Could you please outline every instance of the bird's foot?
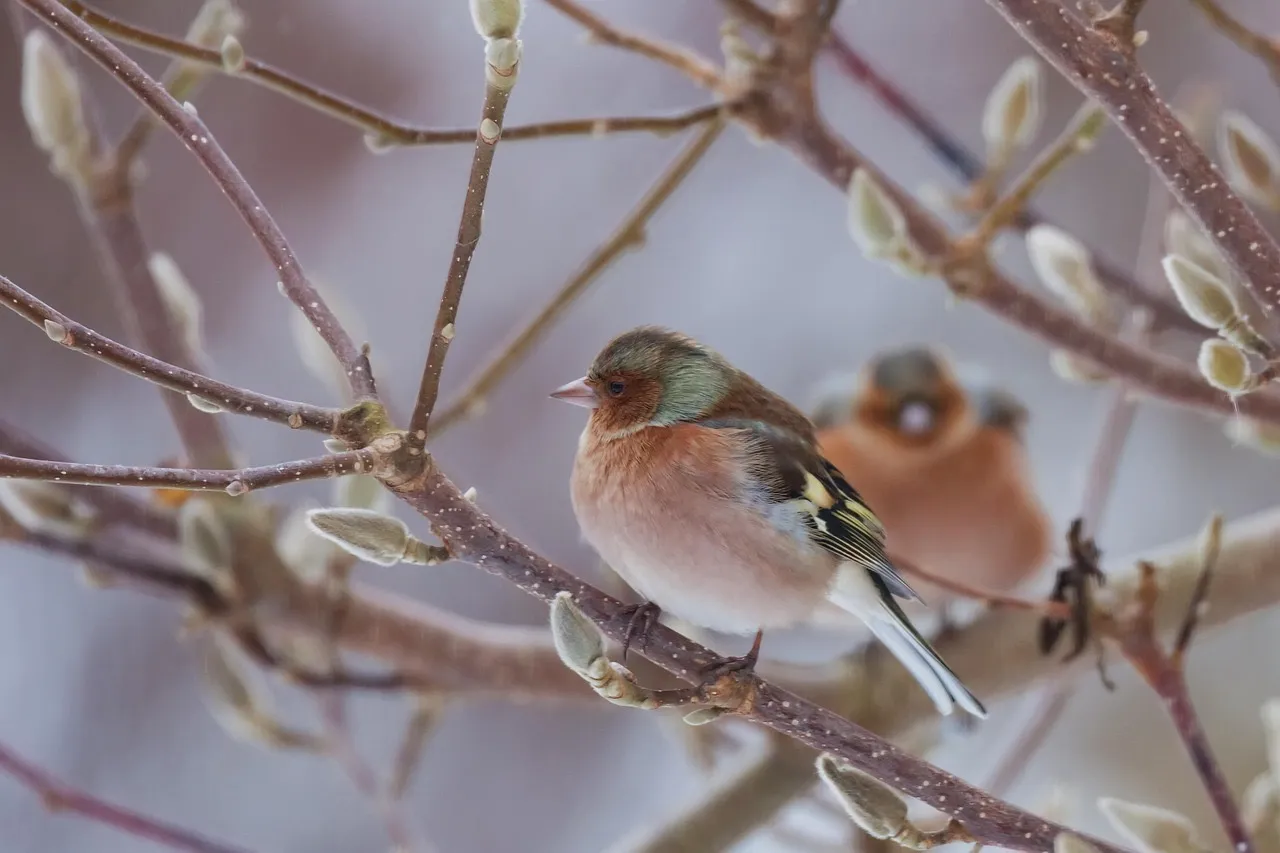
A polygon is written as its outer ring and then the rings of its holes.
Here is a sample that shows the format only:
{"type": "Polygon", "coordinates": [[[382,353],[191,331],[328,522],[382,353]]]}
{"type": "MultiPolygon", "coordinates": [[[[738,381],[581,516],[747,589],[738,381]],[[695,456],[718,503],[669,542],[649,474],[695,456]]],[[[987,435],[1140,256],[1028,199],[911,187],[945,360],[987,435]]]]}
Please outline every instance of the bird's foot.
{"type": "Polygon", "coordinates": [[[758,661],[763,631],[758,631],[755,636],[752,647],[746,655],[738,657],[731,657],[722,659],[703,669],[700,673],[706,682],[714,681],[726,675],[736,674],[743,678],[752,675],[758,661]]]}
{"type": "Polygon", "coordinates": [[[662,608],[652,602],[645,602],[640,604],[627,605],[620,609],[620,614],[628,617],[628,626],[622,645],[622,659],[625,664],[630,649],[635,644],[642,652],[647,645],[649,633],[660,617],[662,608]]]}

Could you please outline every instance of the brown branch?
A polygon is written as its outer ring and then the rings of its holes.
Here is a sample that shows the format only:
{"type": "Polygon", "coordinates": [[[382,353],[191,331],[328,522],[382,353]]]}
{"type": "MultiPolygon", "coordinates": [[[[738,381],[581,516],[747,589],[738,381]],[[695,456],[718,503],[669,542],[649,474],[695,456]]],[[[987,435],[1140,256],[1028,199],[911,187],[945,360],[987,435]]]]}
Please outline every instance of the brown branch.
{"type": "Polygon", "coordinates": [[[117,79],[175,133],[208,172],[238,212],[275,267],[285,294],[303,313],[330,347],[347,372],[353,393],[357,399],[376,399],[376,389],[367,356],[352,340],[307,278],[288,241],[259,198],[198,116],[181,105],[136,63],[100,33],[57,0],[14,0],[49,24],[117,79]]]}
{"type": "Polygon", "coordinates": [[[376,461],[374,451],[363,449],[309,459],[241,469],[198,469],[101,465],[30,459],[0,454],[0,478],[30,479],[73,484],[165,488],[210,491],[222,490],[236,496],[258,489],[308,480],[338,477],[370,470],[376,461]]]}
{"type": "Polygon", "coordinates": [[[432,432],[437,437],[451,426],[463,421],[482,408],[485,400],[500,383],[554,327],[576,300],[629,248],[643,242],[645,226],[700,161],[724,127],[723,119],[714,116],[696,138],[686,146],[618,227],[556,294],[479,372],[459,395],[434,418],[432,432]]]}
{"type": "MultiPolygon", "coordinates": [[[[1021,850],[1051,851],[1055,835],[1064,830],[998,800],[924,761],[902,751],[865,728],[770,682],[757,679],[731,697],[735,713],[796,739],[810,747],[838,755],[852,765],[962,820],[969,831],[981,842],[1021,850]]],[[[614,640],[622,642],[630,624],[623,603],[595,589],[532,551],[497,526],[428,460],[423,473],[406,481],[384,480],[396,494],[430,520],[455,557],[510,580],[525,591],[550,603],[561,591],[572,595],[574,602],[614,640]]],[[[721,660],[712,651],[658,624],[649,633],[643,655],[675,676],[698,684],[701,673],[721,660]]],[[[1096,845],[1105,853],[1119,853],[1117,848],[1097,840],[1096,845]]]]}
{"type": "MultiPolygon", "coordinates": [[[[192,372],[202,365],[200,355],[187,346],[147,264],[150,256],[138,219],[127,165],[109,155],[111,161],[95,176],[92,186],[77,188],[82,220],[90,231],[101,263],[112,286],[117,311],[127,332],[127,339],[156,358],[192,372]]],[[[181,393],[162,392],[165,405],[178,432],[190,464],[208,467],[223,467],[232,465],[231,449],[221,423],[216,416],[193,408],[181,393]]]]}
{"type": "Polygon", "coordinates": [[[1015,30],[1087,96],[1098,100],[1162,179],[1170,191],[1215,244],[1234,271],[1267,310],[1280,307],[1280,248],[1248,207],[1234,193],[1223,176],[1159,95],[1132,55],[1116,48],[1114,41],[1073,16],[1056,0],[987,0],[1015,30]]]}
{"type": "MultiPolygon", "coordinates": [[[[899,118],[924,139],[941,159],[967,182],[980,178],[984,168],[983,160],[965,148],[963,144],[932,118],[887,76],[877,69],[840,34],[833,30],[828,39],[827,48],[840,67],[849,77],[872,93],[891,113],[899,118]]],[[[1099,279],[1110,292],[1132,305],[1151,312],[1153,325],[1159,328],[1175,328],[1203,336],[1203,328],[1190,319],[1174,302],[1150,291],[1124,269],[1091,252],[1099,279]]],[[[1021,211],[1013,225],[1024,232],[1037,224],[1053,224],[1037,211],[1028,208],[1021,211]]]]}
{"type": "Polygon", "coordinates": [[[693,52],[619,29],[573,0],[544,0],[545,3],[583,27],[595,41],[647,58],[678,71],[704,88],[717,90],[723,82],[719,70],[709,61],[693,52]]]}
{"type": "Polygon", "coordinates": [[[150,841],[162,846],[191,853],[247,853],[246,849],[231,846],[202,836],[178,826],[166,823],[134,811],[97,798],[62,783],[40,768],[24,759],[7,746],[0,744],[0,769],[39,796],[49,812],[69,812],[130,835],[150,841]]]}
{"type": "MultiPolygon", "coordinates": [[[[228,76],[256,84],[367,133],[380,144],[408,146],[465,143],[475,141],[475,131],[471,128],[441,129],[417,126],[391,119],[357,103],[251,57],[246,57],[243,67],[228,76]]],[[[595,136],[634,132],[670,134],[705,121],[719,110],[719,105],[711,105],[668,115],[604,117],[561,120],[509,127],[503,131],[503,141],[529,140],[582,135],[595,136]]],[[[63,3],[83,20],[114,40],[201,66],[213,72],[226,73],[221,53],[126,22],[74,0],[63,3]]]]}
{"type": "MultiPolygon", "coordinates": [[[[172,541],[177,535],[176,521],[171,513],[135,499],[131,496],[114,489],[69,486],[75,493],[98,511],[103,522],[124,524],[143,532],[172,541]]],[[[0,454],[50,460],[56,462],[66,461],[50,447],[28,436],[6,422],[0,421],[0,454]]]]}
{"type": "Polygon", "coordinates": [[[1214,27],[1243,50],[1256,56],[1263,61],[1276,81],[1280,83],[1280,39],[1269,38],[1247,27],[1225,10],[1218,0],[1191,0],[1192,5],[1199,9],[1214,27]]]}
{"type": "Polygon", "coordinates": [[[1216,536],[1211,535],[1210,549],[1202,555],[1200,571],[1196,575],[1189,601],[1186,605],[1173,651],[1167,653],[1160,644],[1155,629],[1155,609],[1162,593],[1155,565],[1146,561],[1139,564],[1139,585],[1134,601],[1103,624],[1105,633],[1116,641],[1129,662],[1160,697],[1216,811],[1233,849],[1242,853],[1253,853],[1253,844],[1224,774],[1214,755],[1190,697],[1183,668],[1184,656],[1208,590],[1208,580],[1219,558],[1216,536]]]}
{"type": "MultiPolygon", "coordinates": [[[[485,89],[481,121],[476,135],[472,161],[455,244],[439,305],[417,396],[409,424],[409,440],[411,447],[420,450],[426,441],[430,419],[438,397],[440,380],[448,350],[455,333],[457,314],[472,259],[481,237],[483,210],[495,152],[502,135],[501,129],[512,89],[518,76],[521,44],[519,40],[503,39],[514,51],[514,58],[508,58],[500,68],[487,60],[485,89]]],[[[491,48],[499,42],[490,42],[491,48]]]]}
{"type": "Polygon", "coordinates": [[[1134,41],[1137,35],[1136,21],[1146,3],[1146,0],[1119,0],[1115,7],[1095,17],[1092,22],[1095,29],[1109,34],[1114,40],[1118,49],[1122,52],[1132,54],[1137,46],[1134,41]]]}
{"type": "Polygon", "coordinates": [[[229,412],[246,415],[328,434],[333,431],[339,412],[333,410],[267,396],[220,382],[141,353],[103,336],[57,311],[22,289],[0,274],[0,303],[44,331],[56,342],[164,388],[205,399],[229,412]]]}
{"type": "Polygon", "coordinates": [[[949,578],[935,574],[897,555],[891,555],[892,563],[905,573],[947,590],[962,597],[984,602],[990,606],[1024,610],[1055,618],[1069,618],[1069,612],[1066,606],[1058,602],[1033,600],[986,590],[949,578]]]}

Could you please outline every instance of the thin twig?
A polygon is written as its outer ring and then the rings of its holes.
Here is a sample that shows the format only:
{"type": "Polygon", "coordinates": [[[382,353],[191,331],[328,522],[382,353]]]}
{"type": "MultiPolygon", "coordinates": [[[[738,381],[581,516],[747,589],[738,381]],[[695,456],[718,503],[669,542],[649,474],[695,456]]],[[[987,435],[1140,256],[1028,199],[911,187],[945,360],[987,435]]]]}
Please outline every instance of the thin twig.
{"type": "Polygon", "coordinates": [[[1217,560],[1217,544],[1201,555],[1201,565],[1189,606],[1191,612],[1184,615],[1179,635],[1180,650],[1166,654],[1155,634],[1153,613],[1161,594],[1156,578],[1157,568],[1149,562],[1139,562],[1140,584],[1133,607],[1102,623],[1105,630],[1118,644],[1128,661],[1160,697],[1215,809],[1234,851],[1241,853],[1253,853],[1254,846],[1224,774],[1209,744],[1190,697],[1182,665],[1185,644],[1189,643],[1207,588],[1207,580],[1217,560]]]}
{"type": "Polygon", "coordinates": [[[982,602],[995,607],[1004,607],[1032,612],[1054,618],[1069,618],[1069,609],[1064,605],[1057,602],[1025,599],[1015,596],[984,590],[947,577],[935,574],[897,555],[890,555],[893,564],[907,574],[918,578],[963,597],[982,602]]]}
{"type": "Polygon", "coordinates": [[[211,379],[144,354],[103,336],[47,305],[0,274],[0,303],[36,326],[42,328],[55,342],[167,389],[203,398],[229,412],[255,417],[327,434],[333,430],[339,413],[334,410],[267,396],[211,379]]]}
{"type": "Polygon", "coordinates": [[[421,450],[427,437],[430,418],[438,397],[441,376],[450,344],[454,336],[459,305],[471,263],[481,237],[483,211],[495,152],[502,135],[501,129],[512,89],[519,72],[519,40],[514,40],[515,62],[500,69],[488,63],[481,122],[476,133],[472,161],[455,244],[439,305],[417,396],[408,427],[410,447],[421,450]]]}
{"type": "Polygon", "coordinates": [[[1221,550],[1221,534],[1223,521],[1221,515],[1215,515],[1211,520],[1206,532],[1204,547],[1203,565],[1187,607],[1185,615],[1177,633],[1171,656],[1173,664],[1180,669],[1196,629],[1204,603],[1207,598],[1211,581],[1221,550]]]}
{"type": "Polygon", "coordinates": [[[30,479],[72,484],[169,488],[210,491],[221,490],[233,495],[241,495],[253,490],[307,480],[338,477],[368,471],[377,457],[372,450],[364,449],[279,464],[239,469],[201,469],[99,465],[42,460],[0,455],[0,478],[30,479]]]}
{"type": "Polygon", "coordinates": [[[427,741],[439,718],[442,708],[440,699],[423,695],[417,697],[413,711],[395,758],[392,771],[387,784],[387,797],[394,801],[400,801],[408,791],[421,761],[427,741]]]}
{"type": "MultiPolygon", "coordinates": [[[[114,489],[71,486],[77,495],[98,510],[102,521],[126,525],[148,534],[170,540],[176,537],[176,522],[172,513],[136,499],[132,496],[114,489]]],[[[8,423],[0,420],[0,454],[61,462],[65,460],[50,447],[32,438],[8,423]]]]}
{"type": "Polygon", "coordinates": [[[148,840],[168,848],[193,853],[247,853],[246,849],[231,846],[202,836],[178,826],[164,822],[91,796],[58,781],[45,771],[25,760],[8,747],[0,743],[0,769],[40,796],[46,809],[52,812],[70,812],[130,835],[148,840]]]}
{"type": "Polygon", "coordinates": [[[317,697],[330,753],[343,770],[357,791],[369,801],[382,819],[388,837],[397,853],[423,853],[429,849],[423,840],[417,838],[400,804],[381,791],[376,772],[356,748],[347,723],[343,695],[333,692],[326,692],[317,697]]]}
{"type": "MultiPolygon", "coordinates": [[[[244,64],[229,76],[256,84],[365,132],[380,143],[407,146],[466,143],[474,141],[475,131],[471,128],[441,129],[417,126],[391,119],[357,103],[252,57],[246,57],[244,64]]],[[[602,117],[552,121],[508,127],[503,132],[503,141],[513,141],[584,135],[595,136],[634,132],[670,134],[702,122],[720,108],[715,104],[668,115],[602,117]]],[[[67,0],[64,4],[83,20],[114,40],[222,73],[227,73],[220,53],[121,20],[75,0],[67,0]]],[[[142,126],[154,126],[148,119],[142,126]]],[[[122,141],[120,151],[126,148],[122,141]]]]}
{"type": "Polygon", "coordinates": [[[683,182],[723,130],[724,120],[714,116],[710,122],[680,153],[606,241],[592,253],[582,266],[555,295],[468,383],[465,389],[432,420],[432,434],[437,437],[451,426],[463,421],[482,408],[485,400],[499,384],[551,330],[573,304],[605,270],[629,248],[643,241],[646,224],[683,182]]]}
{"type": "Polygon", "coordinates": [[[1217,0],[1191,0],[1192,5],[1199,9],[1211,23],[1216,28],[1243,50],[1256,56],[1265,63],[1275,80],[1280,84],[1280,39],[1270,38],[1247,27],[1225,10],[1217,0]]]}
{"type": "MultiPolygon", "coordinates": [[[[885,107],[924,139],[942,161],[966,181],[974,181],[982,175],[984,168],[983,160],[969,150],[900,89],[894,81],[877,69],[842,36],[834,30],[829,36],[827,48],[842,70],[852,79],[875,95],[885,107]]],[[[1124,269],[1093,252],[1095,269],[1101,281],[1112,293],[1133,305],[1151,311],[1154,326],[1161,328],[1175,328],[1202,336],[1204,330],[1173,302],[1146,289],[1124,269]]],[[[1048,220],[1035,210],[1025,207],[1012,223],[1023,232],[1038,224],[1050,224],[1048,220]]]]}
{"type": "Polygon", "coordinates": [[[712,63],[691,51],[619,29],[573,0],[544,0],[545,3],[571,19],[587,30],[591,37],[600,43],[639,55],[675,69],[698,84],[713,91],[718,90],[722,82],[720,72],[712,63]]]}
{"type": "Polygon", "coordinates": [[[1087,96],[1099,101],[1165,183],[1172,194],[1200,227],[1267,312],[1280,307],[1280,247],[1249,208],[1231,189],[1224,177],[1157,92],[1131,53],[1117,52],[1111,39],[1075,17],[1058,0],[987,0],[1015,30],[1087,96]]]}
{"type": "Polygon", "coordinates": [[[183,108],[162,86],[104,36],[57,0],[14,0],[50,24],[118,80],[176,134],[208,172],[238,212],[275,267],[285,294],[303,313],[330,347],[347,373],[353,393],[357,399],[376,399],[376,388],[366,355],[353,341],[307,278],[288,241],[257,195],[202,121],[194,112],[183,108]]]}

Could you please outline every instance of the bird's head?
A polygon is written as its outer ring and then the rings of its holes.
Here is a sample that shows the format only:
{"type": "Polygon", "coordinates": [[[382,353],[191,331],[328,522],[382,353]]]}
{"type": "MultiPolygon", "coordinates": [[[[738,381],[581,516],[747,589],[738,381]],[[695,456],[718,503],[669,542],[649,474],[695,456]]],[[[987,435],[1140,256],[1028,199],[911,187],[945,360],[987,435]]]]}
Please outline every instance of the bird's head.
{"type": "Polygon", "coordinates": [[[664,426],[696,420],[715,407],[731,389],[735,371],[722,357],[683,334],[662,328],[645,326],[625,332],[606,345],[596,358],[585,376],[561,387],[550,395],[554,398],[592,409],[592,425],[604,438],[625,436],[647,426],[664,426]]]}
{"type": "Polygon", "coordinates": [[[909,347],[883,353],[868,364],[863,372],[860,392],[855,403],[854,418],[865,426],[890,435],[899,443],[921,447],[939,445],[974,423],[972,408],[947,359],[940,353],[924,347],[909,347]]]}

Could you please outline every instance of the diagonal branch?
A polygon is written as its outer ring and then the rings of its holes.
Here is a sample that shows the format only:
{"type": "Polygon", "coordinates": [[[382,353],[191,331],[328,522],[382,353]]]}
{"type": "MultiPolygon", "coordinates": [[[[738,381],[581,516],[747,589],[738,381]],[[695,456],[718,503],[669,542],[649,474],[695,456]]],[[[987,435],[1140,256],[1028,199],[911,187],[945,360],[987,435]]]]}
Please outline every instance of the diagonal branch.
{"type": "Polygon", "coordinates": [[[700,161],[724,128],[724,120],[717,114],[681,152],[607,240],[588,258],[580,269],[556,294],[480,371],[459,395],[433,419],[433,432],[436,436],[482,409],[485,400],[499,384],[551,330],[571,306],[625,250],[643,241],[645,226],[700,161]]]}
{"type": "Polygon", "coordinates": [[[236,497],[250,491],[290,483],[362,473],[371,469],[376,459],[374,451],[363,449],[297,461],[239,469],[200,469],[101,465],[53,461],[0,455],[0,478],[15,478],[84,485],[106,485],[212,491],[222,490],[236,497]]]}
{"type": "Polygon", "coordinates": [[[707,60],[691,51],[621,30],[573,0],[544,0],[545,3],[580,25],[598,42],[647,58],[678,71],[704,88],[718,90],[723,82],[719,70],[707,60]]]}
{"type": "Polygon", "coordinates": [[[1264,62],[1275,80],[1280,83],[1280,39],[1270,38],[1250,29],[1226,11],[1218,0],[1191,0],[1192,5],[1199,9],[1214,27],[1243,50],[1254,55],[1264,62]]]}
{"type": "Polygon", "coordinates": [[[62,783],[43,770],[24,759],[7,746],[0,744],[0,770],[13,778],[39,796],[50,812],[70,812],[130,835],[147,840],[168,848],[193,853],[248,853],[245,849],[231,846],[202,836],[178,826],[160,821],[137,812],[94,797],[62,783]]]}
{"type": "MultiPolygon", "coordinates": [[[[225,67],[221,53],[126,22],[74,0],[65,0],[64,4],[83,20],[114,40],[155,53],[179,59],[256,84],[367,133],[380,144],[416,146],[473,142],[476,134],[472,128],[440,129],[411,125],[384,116],[366,107],[252,57],[246,57],[242,66],[229,73],[225,67]]],[[[568,136],[645,132],[663,135],[676,132],[704,121],[718,110],[717,104],[668,115],[607,117],[562,120],[510,127],[503,131],[503,141],[529,140],[568,136]]]]}
{"type": "Polygon", "coordinates": [[[511,92],[519,73],[521,42],[517,39],[499,39],[488,43],[486,51],[486,82],[481,121],[476,134],[472,162],[455,245],[438,309],[416,401],[409,423],[409,441],[411,446],[420,450],[426,441],[430,418],[438,397],[440,380],[448,350],[455,333],[455,324],[460,302],[472,260],[481,236],[484,205],[495,152],[502,135],[502,124],[511,92]]]}
{"type": "Polygon", "coordinates": [[[164,388],[197,397],[224,410],[285,424],[295,429],[303,428],[329,434],[335,427],[338,411],[267,396],[214,380],[146,355],[105,337],[62,314],[0,275],[0,304],[42,329],[57,343],[164,388]]]}
{"type": "Polygon", "coordinates": [[[307,278],[288,241],[259,198],[195,112],[184,108],[163,87],[110,41],[57,0],[14,0],[61,33],[117,79],[175,133],[208,172],[233,205],[276,268],[283,291],[314,326],[346,370],[353,393],[357,399],[376,399],[376,389],[366,353],[359,349],[307,278]]]}
{"type": "Polygon", "coordinates": [[[1169,190],[1215,244],[1238,277],[1268,311],[1280,307],[1280,248],[1249,208],[1230,188],[1225,178],[1155,90],[1154,84],[1138,65],[1132,51],[1072,15],[1056,0],[987,0],[1007,22],[1045,58],[1087,96],[1097,100],[1164,181],[1169,190]]]}

